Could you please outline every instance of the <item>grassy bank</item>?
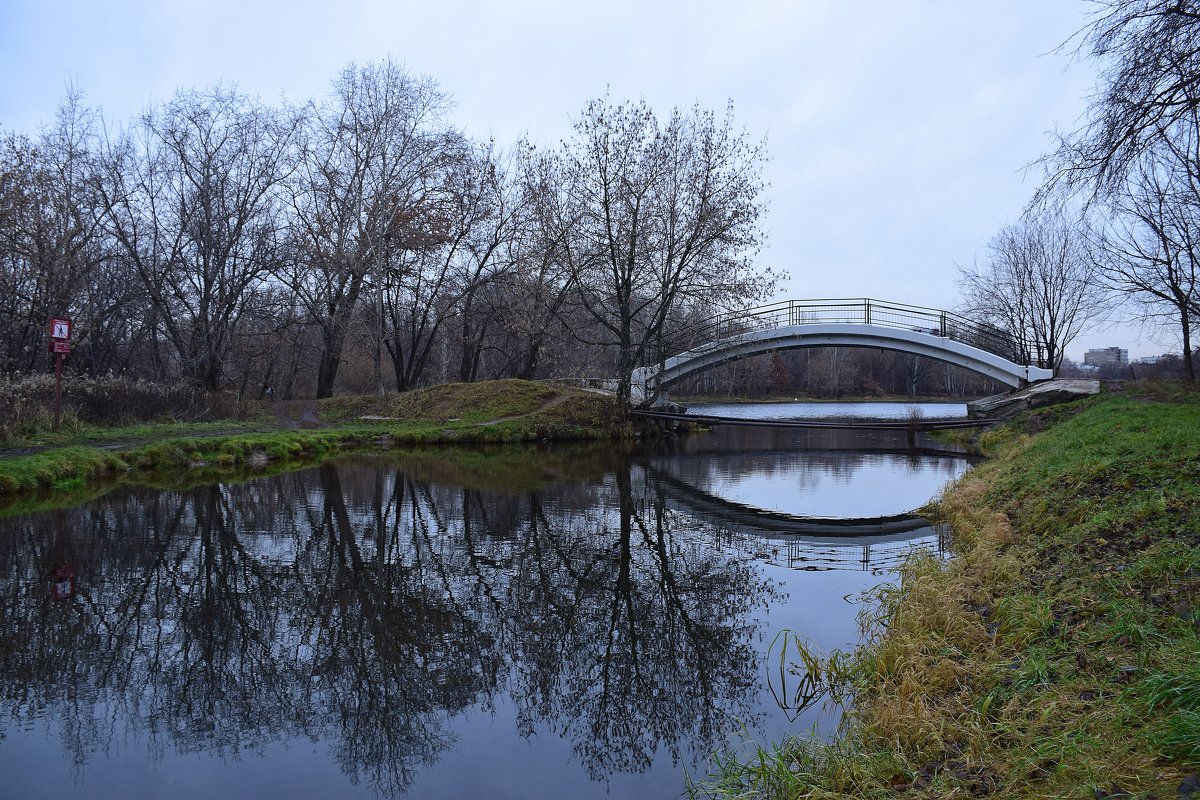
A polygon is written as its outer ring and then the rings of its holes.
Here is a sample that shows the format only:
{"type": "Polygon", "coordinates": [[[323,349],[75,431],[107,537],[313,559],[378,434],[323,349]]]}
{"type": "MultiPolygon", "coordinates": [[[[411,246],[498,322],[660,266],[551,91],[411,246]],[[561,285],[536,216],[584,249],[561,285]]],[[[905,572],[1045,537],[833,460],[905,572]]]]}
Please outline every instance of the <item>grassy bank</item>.
{"type": "Polygon", "coordinates": [[[307,465],[338,453],[361,450],[384,450],[411,445],[583,440],[610,438],[623,434],[614,400],[605,396],[522,381],[508,380],[469,384],[454,384],[383,397],[334,398],[320,403],[279,404],[277,423],[234,424],[235,430],[223,430],[220,423],[190,426],[185,424],[140,425],[135,428],[90,428],[49,438],[38,452],[10,454],[0,459],[0,496],[37,495],[45,503],[45,491],[69,494],[117,476],[156,477],[161,481],[163,473],[185,473],[190,481],[307,465]]]}
{"type": "Polygon", "coordinates": [[[926,557],[908,564],[899,587],[878,592],[862,650],[819,668],[817,678],[852,696],[843,738],[833,745],[792,742],[749,763],[726,758],[697,794],[791,797],[1170,797],[1200,795],[1200,572],[1200,405],[1192,394],[1163,400],[1150,397],[1105,397],[1033,413],[984,438],[994,459],[975,468],[945,493],[933,512],[953,527],[955,558],[945,562],[926,557]]]}

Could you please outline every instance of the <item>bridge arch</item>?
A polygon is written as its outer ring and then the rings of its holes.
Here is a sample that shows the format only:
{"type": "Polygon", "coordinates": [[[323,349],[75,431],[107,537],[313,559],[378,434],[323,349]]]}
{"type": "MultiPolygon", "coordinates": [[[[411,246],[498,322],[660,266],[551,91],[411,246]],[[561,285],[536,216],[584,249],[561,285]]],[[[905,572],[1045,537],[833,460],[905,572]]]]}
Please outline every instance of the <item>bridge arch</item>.
{"type": "Polygon", "coordinates": [[[718,521],[748,534],[763,537],[794,537],[810,539],[815,543],[842,545],[850,538],[857,544],[904,541],[929,532],[931,525],[929,521],[911,513],[869,518],[844,518],[806,517],[754,507],[714,495],[654,467],[649,467],[649,474],[655,479],[671,505],[672,501],[679,509],[711,521],[718,521]]]}
{"type": "Polygon", "coordinates": [[[658,364],[637,369],[633,374],[631,399],[636,403],[653,402],[662,390],[691,375],[728,362],[770,352],[799,348],[834,346],[876,348],[908,353],[954,364],[1015,388],[1054,377],[1052,370],[1014,360],[1014,356],[1027,349],[1018,342],[989,326],[982,326],[946,312],[863,299],[852,301],[790,301],[744,312],[735,317],[718,318],[688,332],[690,340],[702,343],[661,359],[658,364]]]}

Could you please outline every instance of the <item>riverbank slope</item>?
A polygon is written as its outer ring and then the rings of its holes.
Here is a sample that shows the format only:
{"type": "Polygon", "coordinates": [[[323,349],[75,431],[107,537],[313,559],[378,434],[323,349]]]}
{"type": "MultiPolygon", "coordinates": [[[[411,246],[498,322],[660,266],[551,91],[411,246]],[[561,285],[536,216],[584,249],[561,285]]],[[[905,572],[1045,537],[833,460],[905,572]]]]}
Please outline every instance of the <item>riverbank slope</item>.
{"type": "Polygon", "coordinates": [[[257,420],[195,424],[172,423],[121,428],[94,427],[9,443],[10,449],[0,453],[0,496],[50,491],[69,492],[115,476],[145,476],[170,470],[185,473],[200,481],[246,470],[292,468],[342,452],[414,445],[605,439],[622,435],[623,430],[616,399],[595,393],[514,379],[466,384],[448,384],[401,394],[278,403],[257,420]]]}
{"type": "Polygon", "coordinates": [[[795,741],[749,762],[723,758],[696,795],[798,797],[1200,797],[1200,545],[1200,398],[1192,392],[1170,398],[1141,396],[1131,387],[1130,396],[1107,396],[1031,412],[984,438],[993,458],[962,477],[930,511],[952,526],[954,556],[951,560],[917,559],[904,569],[900,586],[882,591],[867,604],[867,641],[857,653],[828,659],[815,677],[854,698],[843,738],[831,745],[795,741]]]}

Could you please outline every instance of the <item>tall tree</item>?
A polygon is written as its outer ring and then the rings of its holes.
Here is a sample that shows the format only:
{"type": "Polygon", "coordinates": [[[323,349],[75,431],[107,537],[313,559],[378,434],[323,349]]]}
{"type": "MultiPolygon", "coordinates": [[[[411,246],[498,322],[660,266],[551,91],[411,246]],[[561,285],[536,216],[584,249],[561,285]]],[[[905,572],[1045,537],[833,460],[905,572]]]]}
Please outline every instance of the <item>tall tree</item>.
{"type": "Polygon", "coordinates": [[[1180,339],[1185,375],[1189,381],[1196,381],[1193,363],[1193,331],[1200,308],[1200,116],[1194,112],[1197,123],[1186,147],[1179,141],[1161,143],[1153,151],[1142,156],[1134,170],[1108,200],[1109,224],[1098,233],[1098,259],[1106,285],[1139,306],[1144,319],[1174,328],[1180,339]]]}
{"type": "Polygon", "coordinates": [[[484,320],[462,318],[474,314],[475,298],[481,287],[498,278],[512,264],[506,253],[515,221],[515,199],[507,178],[498,167],[491,146],[478,146],[462,141],[446,148],[436,185],[431,186],[429,198],[423,209],[424,235],[420,242],[392,253],[385,276],[385,306],[391,330],[385,343],[392,358],[398,389],[405,390],[420,385],[438,344],[446,344],[445,336],[450,320],[460,319],[460,379],[473,380],[475,367],[471,351],[478,346],[476,330],[484,320]]]}
{"type": "Polygon", "coordinates": [[[88,360],[94,360],[97,340],[125,294],[119,285],[106,287],[114,291],[106,297],[94,296],[92,290],[103,283],[102,268],[109,255],[99,228],[99,209],[92,182],[97,145],[98,113],[84,105],[82,93],[73,88],[59,107],[54,122],[34,140],[10,134],[0,146],[0,252],[5,266],[0,271],[0,361],[6,371],[33,369],[44,357],[48,317],[70,315],[75,321],[74,342],[88,360]]]}
{"type": "Polygon", "coordinates": [[[458,216],[463,235],[456,253],[456,283],[458,327],[460,344],[459,379],[464,382],[476,381],[488,328],[499,323],[500,318],[483,299],[487,290],[508,277],[514,271],[518,250],[516,245],[524,219],[523,204],[526,198],[515,175],[516,167],[511,156],[497,152],[493,143],[472,147],[466,154],[462,166],[454,173],[457,177],[454,188],[460,199],[458,216]]]}
{"type": "MultiPolygon", "coordinates": [[[[505,311],[502,316],[503,333],[510,345],[507,349],[509,374],[526,379],[533,379],[546,360],[546,347],[554,333],[562,331],[561,319],[571,286],[571,275],[566,256],[570,233],[575,226],[563,204],[561,162],[552,154],[539,151],[524,142],[518,150],[521,219],[510,246],[514,268],[500,288],[505,311]]],[[[579,320],[573,320],[573,327],[579,327],[579,320]]]]}
{"type": "MultiPolygon", "coordinates": [[[[299,166],[291,183],[293,253],[279,274],[294,291],[321,334],[316,395],[325,398],[332,394],[351,321],[365,290],[381,285],[386,255],[417,235],[412,228],[427,201],[448,141],[458,139],[444,122],[449,101],[432,79],[410,75],[389,59],[381,63],[347,67],[334,83],[332,96],[320,106],[311,107],[298,155],[299,166]]],[[[377,376],[382,336],[376,334],[374,352],[377,376]]]]}
{"type": "Polygon", "coordinates": [[[565,245],[563,251],[579,304],[606,330],[607,343],[618,350],[619,398],[628,404],[632,371],[649,356],[671,321],[698,302],[710,308],[738,304],[768,294],[775,279],[769,270],[759,270],[753,260],[764,237],[758,223],[763,208],[761,168],[766,156],[764,146],[734,128],[731,106],[722,118],[698,106],[686,111],[677,108],[661,123],[645,102],[612,104],[607,97],[589,102],[574,123],[574,133],[561,147],[565,245]]]}
{"type": "Polygon", "coordinates": [[[219,389],[222,382],[222,364],[243,314],[281,257],[281,199],[278,189],[291,167],[287,157],[299,123],[297,117],[262,105],[228,88],[219,87],[205,92],[183,91],[165,104],[148,112],[109,152],[103,190],[109,231],[138,275],[164,335],[173,344],[183,375],[208,389],[219,389]]]}
{"type": "Polygon", "coordinates": [[[1087,238],[1079,223],[1053,211],[1037,210],[1026,214],[1020,221],[1004,228],[989,241],[986,261],[959,268],[959,283],[968,312],[1011,334],[1023,346],[1022,359],[1055,370],[1061,363],[1067,346],[1085,329],[1103,318],[1107,299],[1097,279],[1095,265],[1087,249],[1087,238]]]}
{"type": "Polygon", "coordinates": [[[1077,53],[1101,62],[1102,68],[1085,123],[1079,130],[1061,137],[1058,149],[1045,159],[1050,170],[1046,189],[1090,187],[1098,195],[1117,189],[1140,156],[1173,136],[1177,126],[1188,127],[1200,96],[1200,3],[1196,0],[1093,0],[1096,8],[1088,25],[1077,34],[1077,53]]]}

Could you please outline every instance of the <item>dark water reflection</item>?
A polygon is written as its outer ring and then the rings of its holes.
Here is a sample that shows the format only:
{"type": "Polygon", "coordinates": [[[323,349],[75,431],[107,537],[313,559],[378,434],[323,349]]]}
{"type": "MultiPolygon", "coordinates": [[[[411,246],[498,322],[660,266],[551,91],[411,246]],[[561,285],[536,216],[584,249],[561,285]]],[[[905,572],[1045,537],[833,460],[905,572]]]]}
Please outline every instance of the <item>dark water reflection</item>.
{"type": "MultiPolygon", "coordinates": [[[[786,532],[803,507],[715,513],[709,505],[723,473],[752,484],[756,475],[829,471],[829,447],[814,460],[794,459],[811,442],[750,435],[704,438],[654,451],[619,454],[603,448],[516,450],[362,458],[250,482],[170,491],[125,486],[79,508],[16,517],[0,522],[0,715],[0,770],[11,796],[327,797],[332,796],[497,797],[674,796],[682,789],[682,769],[701,770],[707,755],[736,736],[740,726],[767,740],[813,726],[827,733],[837,715],[812,710],[795,722],[772,702],[762,662],[771,639],[783,626],[799,630],[825,649],[854,642],[854,609],[843,596],[871,587],[910,546],[936,547],[937,535],[925,527],[848,541],[786,532]]],[[[919,454],[891,454],[893,472],[928,471],[919,454]]],[[[960,455],[934,454],[932,464],[954,463],[938,480],[966,465],[960,455]]],[[[894,498],[896,514],[929,499],[894,498]]]]}

